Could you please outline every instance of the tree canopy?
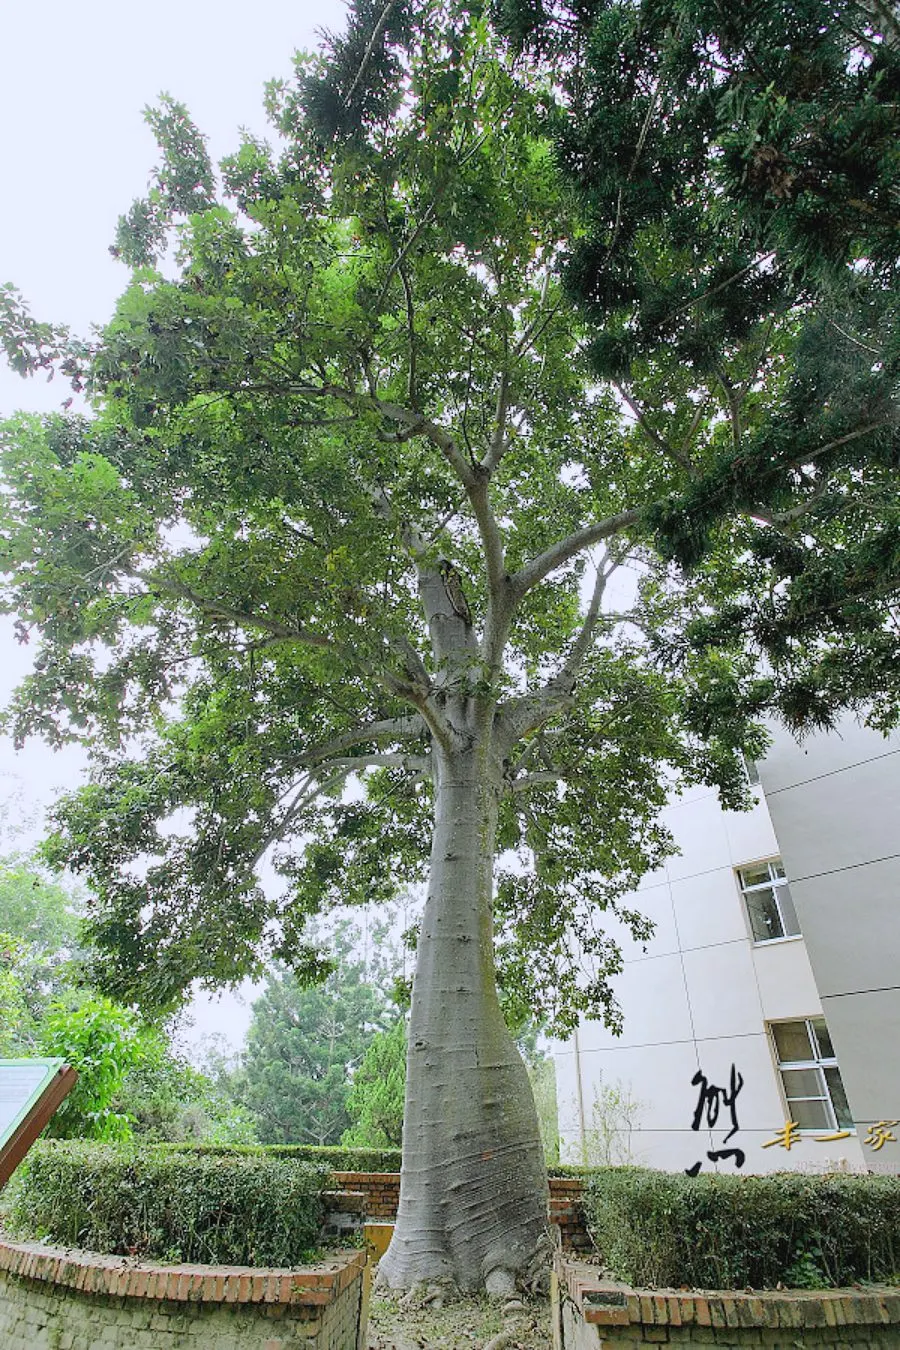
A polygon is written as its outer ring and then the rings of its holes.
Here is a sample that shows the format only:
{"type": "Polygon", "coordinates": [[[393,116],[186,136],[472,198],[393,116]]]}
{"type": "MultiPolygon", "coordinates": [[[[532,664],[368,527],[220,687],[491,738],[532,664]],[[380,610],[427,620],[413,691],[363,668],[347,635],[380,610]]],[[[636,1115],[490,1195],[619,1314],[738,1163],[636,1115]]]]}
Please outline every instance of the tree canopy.
{"type": "Polygon", "coordinates": [[[402,1141],[407,1045],[405,1021],[399,1017],[391,1027],[375,1034],[353,1076],[345,1106],[352,1122],[343,1133],[341,1143],[346,1146],[368,1148],[399,1147],[402,1141]]]}
{"type": "Polygon", "coordinates": [[[717,781],[738,801],[743,723],[698,730],[690,679],[678,683],[651,663],[638,633],[601,612],[605,585],[640,537],[643,512],[666,491],[670,466],[623,416],[615,394],[596,388],[581,356],[582,328],[556,277],[561,247],[574,227],[542,124],[542,91],[525,95],[493,52],[485,22],[434,5],[408,31],[406,102],[395,92],[389,114],[347,138],[322,125],[332,71],[301,57],[295,82],[272,85],[267,102],[284,151],[247,138],[216,179],[201,135],[172,100],[149,113],[163,156],[149,196],[122,221],[117,247],[135,270],[113,320],[92,348],[69,344],[62,365],[91,395],[94,417],[17,418],[5,428],[7,604],[39,651],[10,713],[15,737],[82,738],[94,754],[93,782],[62,805],[49,855],[90,877],[90,926],[110,991],[166,1006],[197,976],[216,984],[258,969],[259,946],[312,974],[318,958],[302,939],[304,920],[319,908],[382,896],[425,875],[431,813],[429,740],[454,740],[446,706],[461,682],[505,709],[503,847],[536,867],[502,869],[497,900],[504,979],[570,1024],[576,1006],[612,1006],[605,978],[619,958],[592,920],[662,858],[668,842],[652,821],[665,796],[664,771],[717,781]],[[275,901],[259,888],[255,867],[273,849],[288,887],[275,901]],[[586,988],[571,964],[566,928],[596,957],[598,975],[586,988]],[[466,633],[461,653],[451,653],[441,604],[466,633]],[[340,795],[352,774],[366,776],[366,798],[340,795]]]}

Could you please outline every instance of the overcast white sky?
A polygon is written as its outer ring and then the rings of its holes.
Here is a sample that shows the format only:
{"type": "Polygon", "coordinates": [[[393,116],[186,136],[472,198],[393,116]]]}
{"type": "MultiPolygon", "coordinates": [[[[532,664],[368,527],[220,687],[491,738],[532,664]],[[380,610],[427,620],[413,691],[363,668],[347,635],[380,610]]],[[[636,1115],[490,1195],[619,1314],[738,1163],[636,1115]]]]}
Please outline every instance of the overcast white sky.
{"type": "MultiPolygon", "coordinates": [[[[261,94],[268,78],[290,75],[292,52],[317,45],[317,29],[342,27],[345,8],[338,0],[157,0],[149,7],[113,0],[44,0],[44,4],[0,5],[0,48],[4,55],[0,105],[0,282],[12,281],[22,292],[38,319],[67,323],[79,334],[106,320],[127,279],[125,269],[108,255],[118,217],[145,188],[156,148],[141,111],[163,91],[184,102],[207,137],[215,160],[236,148],[240,127],[267,134],[261,94]]],[[[76,784],[82,771],[82,757],[74,751],[55,754],[37,743],[16,754],[8,741],[0,743],[0,805],[8,803],[10,824],[26,823],[25,842],[37,836],[41,811],[60,788],[76,784]]],[[[42,411],[56,409],[69,392],[62,383],[18,379],[0,363],[0,416],[18,409],[42,411]]],[[[197,1028],[239,1036],[248,1012],[227,997],[221,1004],[201,1003],[196,1010],[197,1028]]],[[[10,623],[0,628],[0,704],[28,669],[29,651],[13,643],[10,623]]]]}

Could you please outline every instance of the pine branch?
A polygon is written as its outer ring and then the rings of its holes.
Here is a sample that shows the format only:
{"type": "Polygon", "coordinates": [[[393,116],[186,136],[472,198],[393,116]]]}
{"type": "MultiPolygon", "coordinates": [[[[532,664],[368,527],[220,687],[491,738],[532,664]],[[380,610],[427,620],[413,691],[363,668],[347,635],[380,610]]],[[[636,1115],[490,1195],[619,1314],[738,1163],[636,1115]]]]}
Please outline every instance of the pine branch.
{"type": "Polygon", "coordinates": [[[644,433],[649,441],[667,458],[673,461],[680,467],[690,472],[692,468],[690,459],[678,449],[670,445],[651,425],[644,411],[623,384],[613,381],[614,386],[622,399],[633,413],[640,428],[644,433]]]}

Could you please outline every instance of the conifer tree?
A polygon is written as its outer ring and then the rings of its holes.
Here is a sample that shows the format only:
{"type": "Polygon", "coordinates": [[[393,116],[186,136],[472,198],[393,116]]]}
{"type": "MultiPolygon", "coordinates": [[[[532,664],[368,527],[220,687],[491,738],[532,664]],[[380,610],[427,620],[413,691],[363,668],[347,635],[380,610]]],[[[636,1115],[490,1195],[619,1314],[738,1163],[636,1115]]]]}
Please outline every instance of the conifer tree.
{"type": "Polygon", "coordinates": [[[895,609],[900,590],[900,447],[898,399],[900,364],[900,100],[900,20],[895,7],[876,0],[763,0],[729,7],[700,0],[618,0],[605,4],[551,4],[498,0],[494,19],[513,45],[550,73],[563,96],[551,116],[560,168],[580,202],[583,233],[567,252],[564,285],[593,329],[588,358],[598,378],[613,383],[644,435],[668,462],[667,494],[646,513],[658,552],[688,570],[737,542],[746,566],[691,625],[669,634],[669,655],[685,644],[732,654],[754,651],[764,660],[771,682],[752,693],[796,727],[828,726],[841,707],[866,708],[885,727],[897,720],[900,641],[895,609]]]}

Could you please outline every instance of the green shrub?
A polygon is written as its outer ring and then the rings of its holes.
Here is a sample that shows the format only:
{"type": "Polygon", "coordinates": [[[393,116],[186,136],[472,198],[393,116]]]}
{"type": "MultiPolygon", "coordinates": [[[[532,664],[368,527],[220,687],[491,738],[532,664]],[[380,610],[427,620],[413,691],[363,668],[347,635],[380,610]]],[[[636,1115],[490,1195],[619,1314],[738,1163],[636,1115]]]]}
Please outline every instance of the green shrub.
{"type": "Polygon", "coordinates": [[[605,1169],[594,1174],[587,1187],[584,1205],[594,1246],[618,1278],[636,1285],[712,1288],[762,1288],[794,1282],[807,1286],[845,1286],[860,1280],[884,1280],[894,1277],[900,1252],[900,1178],[881,1176],[782,1174],[755,1176],[701,1174],[697,1178],[630,1167],[605,1169]]]}
{"type": "Polygon", "coordinates": [[[53,1002],[40,1030],[40,1050],[45,1056],[62,1058],[78,1071],[78,1080],[50,1122],[47,1134],[59,1138],[89,1138],[108,1141],[128,1139],[132,1133],[128,1116],[114,1110],[112,1103],[128,1069],[139,1063],[144,1053],[140,1020],[132,1011],[101,996],[90,996],[74,1007],[62,999],[53,1002]]]}
{"type": "Polygon", "coordinates": [[[31,1152],[22,1173],[7,1222],[16,1233],[101,1252],[214,1264],[290,1266],[304,1262],[316,1245],[323,1217],[322,1191],[328,1184],[329,1170],[299,1160],[255,1154],[194,1152],[69,1141],[39,1143],[31,1152]]]}

